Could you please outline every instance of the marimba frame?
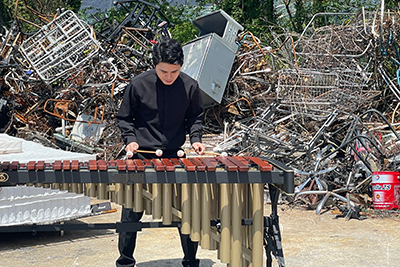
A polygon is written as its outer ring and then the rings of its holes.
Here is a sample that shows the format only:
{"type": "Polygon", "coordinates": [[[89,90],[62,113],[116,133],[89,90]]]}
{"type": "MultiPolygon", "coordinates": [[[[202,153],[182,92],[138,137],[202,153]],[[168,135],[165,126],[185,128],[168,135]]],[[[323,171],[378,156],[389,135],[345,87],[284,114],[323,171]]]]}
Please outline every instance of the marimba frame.
{"type": "MultiPolygon", "coordinates": [[[[85,163],[75,161],[49,164],[43,162],[23,164],[20,169],[16,162],[1,164],[3,176],[8,175],[7,180],[0,183],[12,183],[71,184],[86,184],[86,195],[105,198],[105,189],[108,185],[113,185],[115,192],[114,201],[136,211],[146,210],[156,219],[164,218],[157,227],[173,227],[180,226],[183,233],[188,234],[205,249],[214,249],[218,243],[220,260],[233,266],[245,266],[249,259],[253,267],[262,266],[264,241],[267,239],[273,249],[266,251],[269,260],[272,252],[280,261],[280,266],[284,266],[283,255],[280,244],[280,236],[277,212],[277,199],[272,201],[272,212],[270,217],[264,217],[263,212],[264,184],[270,184],[270,190],[278,192],[273,184],[284,185],[289,193],[293,188],[293,171],[278,162],[256,158],[232,157],[218,157],[210,159],[180,159],[181,165],[171,165],[173,161],[166,159],[154,159],[149,167],[144,166],[149,163],[134,160],[106,162],[102,161],[92,161],[85,163]],[[204,227],[204,225],[217,225],[219,221],[219,227],[204,227]],[[151,213],[147,203],[152,203],[151,213]],[[275,171],[269,163],[274,163],[275,171]],[[176,222],[171,218],[182,219],[176,222]],[[220,210],[214,211],[218,205],[220,210]]],[[[98,224],[98,228],[105,227],[115,228],[118,232],[146,229],[147,223],[134,223],[98,224]]],[[[38,232],[38,226],[26,226],[22,229],[34,229],[38,232]]],[[[4,229],[0,230],[15,230],[15,227],[4,229]]],[[[58,226],[54,225],[55,229],[63,229],[58,226]]]]}

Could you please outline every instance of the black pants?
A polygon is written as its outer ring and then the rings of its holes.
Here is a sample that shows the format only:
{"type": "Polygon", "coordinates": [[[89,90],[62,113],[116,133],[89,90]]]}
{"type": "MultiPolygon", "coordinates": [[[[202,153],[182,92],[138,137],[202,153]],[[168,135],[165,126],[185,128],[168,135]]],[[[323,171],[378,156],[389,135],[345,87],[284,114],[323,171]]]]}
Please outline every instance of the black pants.
{"type": "MultiPolygon", "coordinates": [[[[119,235],[118,247],[120,255],[116,262],[116,267],[134,267],[136,262],[133,256],[134,251],[136,243],[137,232],[120,232],[119,235]]],[[[194,242],[190,239],[190,235],[182,234],[180,228],[178,228],[180,236],[182,249],[184,253],[184,257],[182,261],[182,265],[186,267],[199,267],[199,261],[196,257],[198,246],[198,242],[194,242]]],[[[122,207],[121,222],[139,222],[143,215],[143,212],[135,212],[131,209],[122,207]]]]}
{"type": "MultiPolygon", "coordinates": [[[[134,267],[136,262],[133,256],[134,251],[136,243],[137,232],[119,232],[118,248],[120,255],[116,262],[116,267],[134,267]]],[[[143,212],[135,212],[131,209],[122,207],[121,218],[121,222],[139,222],[143,215],[143,212]]]]}

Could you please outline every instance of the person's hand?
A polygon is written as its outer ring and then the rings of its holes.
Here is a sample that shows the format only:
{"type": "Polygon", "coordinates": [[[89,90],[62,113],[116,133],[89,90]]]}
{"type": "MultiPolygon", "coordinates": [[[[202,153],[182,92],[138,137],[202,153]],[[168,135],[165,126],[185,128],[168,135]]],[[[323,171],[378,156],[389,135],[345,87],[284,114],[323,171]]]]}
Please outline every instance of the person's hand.
{"type": "Polygon", "coordinates": [[[205,153],[205,145],[199,142],[196,142],[192,144],[192,146],[194,150],[197,154],[202,155],[205,153]]]}
{"type": "Polygon", "coordinates": [[[139,147],[139,144],[135,142],[132,142],[130,143],[126,146],[125,150],[127,153],[127,157],[130,158],[135,154],[139,147]]]}

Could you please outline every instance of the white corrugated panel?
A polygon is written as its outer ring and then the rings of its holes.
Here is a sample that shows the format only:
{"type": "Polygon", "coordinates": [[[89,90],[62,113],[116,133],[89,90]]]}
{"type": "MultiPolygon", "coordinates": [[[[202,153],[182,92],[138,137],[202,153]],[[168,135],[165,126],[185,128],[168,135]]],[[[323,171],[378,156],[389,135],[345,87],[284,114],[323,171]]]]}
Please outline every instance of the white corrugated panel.
{"type": "Polygon", "coordinates": [[[72,193],[56,189],[28,186],[22,186],[0,187],[0,226],[4,226],[30,224],[45,224],[74,219],[91,214],[90,202],[90,198],[81,194],[72,193]]]}

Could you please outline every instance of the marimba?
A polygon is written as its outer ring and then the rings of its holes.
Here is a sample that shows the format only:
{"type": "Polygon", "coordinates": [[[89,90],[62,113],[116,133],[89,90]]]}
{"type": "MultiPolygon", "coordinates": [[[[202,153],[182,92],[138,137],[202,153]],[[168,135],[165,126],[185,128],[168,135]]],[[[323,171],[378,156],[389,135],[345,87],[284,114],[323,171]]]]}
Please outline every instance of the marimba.
{"type": "MultiPolygon", "coordinates": [[[[234,156],[230,157],[166,158],[149,159],[145,160],[137,159],[117,160],[113,161],[91,160],[87,162],[71,161],[66,160],[49,163],[42,161],[24,163],[14,162],[0,162],[0,185],[27,184],[51,184],[56,187],[62,184],[85,184],[87,195],[105,198],[105,187],[113,188],[115,202],[138,212],[145,210],[147,214],[153,214],[153,219],[162,219],[162,226],[175,225],[177,220],[183,234],[191,234],[191,239],[199,242],[203,249],[218,248],[221,262],[228,263],[232,266],[246,266],[251,262],[253,267],[263,265],[263,247],[266,247],[269,266],[271,265],[271,252],[277,257],[280,266],[284,266],[277,212],[277,205],[280,189],[291,194],[294,190],[293,170],[281,163],[270,159],[251,157],[234,156]],[[272,210],[270,218],[264,216],[264,184],[269,184],[272,210]],[[267,240],[270,246],[266,245],[267,240]]],[[[117,231],[125,231],[129,229],[125,226],[117,227],[117,231]]]]}

